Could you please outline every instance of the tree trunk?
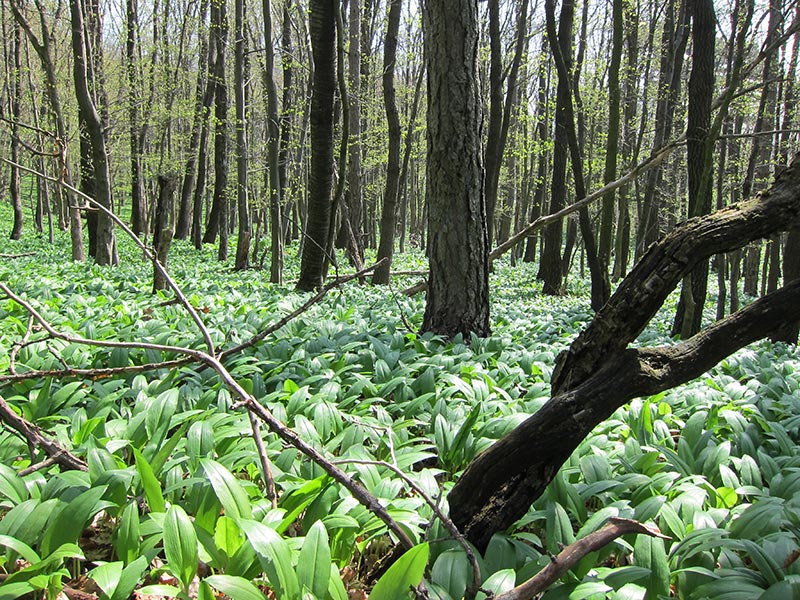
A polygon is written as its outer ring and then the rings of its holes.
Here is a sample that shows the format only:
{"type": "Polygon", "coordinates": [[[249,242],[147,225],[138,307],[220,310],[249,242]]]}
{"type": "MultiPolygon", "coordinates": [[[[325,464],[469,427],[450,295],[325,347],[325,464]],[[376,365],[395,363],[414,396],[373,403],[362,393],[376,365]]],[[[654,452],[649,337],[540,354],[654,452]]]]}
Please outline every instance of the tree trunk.
{"type": "MultiPolygon", "coordinates": [[[[89,62],[86,50],[84,15],[80,0],[70,0],[71,28],[72,47],[74,56],[73,73],[76,93],[81,119],[85,125],[90,158],[86,167],[90,169],[93,176],[94,192],[93,198],[106,209],[113,210],[108,158],[105,142],[105,132],[90,91],[87,71],[89,62]]],[[[113,265],[118,263],[113,222],[105,212],[97,212],[95,218],[94,244],[90,243],[90,252],[94,250],[93,257],[98,265],[113,265]]]]}
{"type": "Polygon", "coordinates": [[[14,23],[12,47],[13,63],[12,81],[7,83],[12,90],[10,99],[12,118],[10,152],[12,164],[10,168],[9,194],[13,209],[13,223],[10,235],[10,240],[18,240],[22,237],[23,225],[23,211],[20,187],[20,173],[17,165],[19,161],[19,138],[21,111],[22,88],[21,81],[22,73],[21,50],[21,35],[20,26],[14,23]]]}
{"type": "MultiPolygon", "coordinates": [[[[272,9],[270,0],[262,0],[265,55],[263,78],[266,94],[268,127],[267,170],[271,241],[270,282],[275,283],[283,283],[283,223],[282,206],[284,185],[281,180],[281,156],[284,132],[279,130],[279,114],[277,86],[274,77],[275,54],[272,37],[272,9]]],[[[291,69],[288,77],[284,74],[284,86],[291,86],[291,69]]],[[[280,120],[280,125],[289,128],[290,121],[280,120]]],[[[284,35],[291,34],[284,27],[284,35]]],[[[290,62],[287,57],[283,63],[290,62]]],[[[288,13],[283,16],[288,20],[288,13]]],[[[284,141],[288,144],[288,138],[284,141]]]]}
{"type": "Polygon", "coordinates": [[[767,194],[707,216],[691,219],[654,245],[623,281],[612,298],[558,360],[552,379],[552,398],[529,419],[476,458],[465,471],[448,496],[450,515],[457,526],[480,550],[485,549],[493,533],[508,527],[526,513],[533,501],[541,495],[558,470],[592,429],[620,406],[635,397],[651,395],[693,379],[736,350],[800,319],[800,281],[796,281],[679,344],[652,348],[629,348],[677,285],[702,259],[738,248],[755,239],[800,226],[800,159],[796,159],[767,194]]]}
{"type": "MultiPolygon", "coordinates": [[[[158,195],[153,232],[153,245],[158,262],[166,269],[168,262],[168,256],[173,236],[173,213],[174,195],[177,185],[177,178],[169,176],[158,176],[158,195]]],[[[167,282],[161,271],[154,266],[153,285],[153,293],[167,289],[167,282]]]]}
{"type": "Polygon", "coordinates": [[[214,83],[214,171],[215,179],[212,205],[208,215],[206,227],[202,243],[215,243],[218,233],[225,238],[225,243],[220,239],[220,259],[224,260],[227,254],[228,218],[229,204],[226,190],[228,174],[227,123],[228,98],[225,71],[225,59],[228,29],[226,10],[226,0],[211,0],[211,42],[214,47],[214,61],[210,76],[214,83]]]}
{"type": "MultiPolygon", "coordinates": [[[[689,216],[694,217],[709,214],[712,208],[713,185],[712,165],[715,136],[711,129],[711,113],[714,82],[714,48],[716,32],[716,17],[712,0],[691,0],[692,22],[692,67],[688,88],[687,159],[689,194],[689,216]]],[[[708,261],[700,261],[683,285],[683,291],[677,309],[672,333],[686,339],[700,331],[707,290],[709,267],[708,261]]]]}
{"type": "MultiPolygon", "coordinates": [[[[236,125],[237,187],[238,232],[234,270],[245,270],[248,266],[250,245],[252,233],[249,209],[248,192],[248,166],[247,121],[246,103],[247,55],[247,47],[245,17],[245,0],[235,0],[235,44],[234,81],[236,125]]],[[[271,47],[271,39],[265,39],[265,45],[271,47]]]]}
{"type": "Polygon", "coordinates": [[[208,36],[204,31],[206,26],[206,17],[208,10],[208,0],[201,0],[200,5],[200,12],[198,18],[198,26],[200,30],[199,63],[195,94],[195,102],[191,133],[188,148],[188,157],[185,164],[178,215],[175,234],[175,239],[186,239],[189,235],[192,228],[193,218],[193,193],[198,176],[198,159],[201,131],[205,128],[213,97],[213,93],[209,94],[208,89],[214,87],[209,84],[208,68],[211,61],[209,54],[210,50],[208,36]]]}
{"type": "Polygon", "coordinates": [[[472,333],[482,336],[489,335],[488,260],[488,239],[483,184],[480,87],[477,72],[479,41],[477,0],[426,0],[423,9],[423,30],[428,71],[427,166],[426,204],[428,208],[430,263],[428,294],[422,329],[450,337],[461,334],[467,338],[472,333]]]}
{"type": "Polygon", "coordinates": [[[300,277],[297,286],[299,291],[310,291],[323,285],[325,262],[325,250],[328,244],[333,186],[333,146],[334,96],[336,88],[335,58],[336,54],[336,17],[337,3],[332,0],[310,0],[309,27],[314,65],[313,84],[313,94],[311,106],[311,163],[309,179],[308,206],[302,256],[300,277]]]}
{"type": "Polygon", "coordinates": [[[372,280],[372,284],[388,284],[391,264],[394,248],[394,243],[397,220],[397,207],[399,191],[400,168],[401,128],[396,99],[395,78],[396,53],[402,7],[402,0],[389,0],[389,12],[384,47],[383,76],[384,105],[388,123],[388,155],[386,179],[380,228],[380,238],[377,259],[389,258],[387,262],[375,270],[372,280]]]}
{"type": "Polygon", "coordinates": [[[138,17],[138,2],[134,0],[126,0],[126,63],[128,82],[129,147],[130,151],[131,201],[131,229],[135,234],[140,235],[147,231],[147,210],[144,189],[142,162],[143,139],[141,139],[141,129],[139,119],[139,108],[141,101],[140,89],[142,83],[138,74],[137,33],[139,28],[138,17]]]}

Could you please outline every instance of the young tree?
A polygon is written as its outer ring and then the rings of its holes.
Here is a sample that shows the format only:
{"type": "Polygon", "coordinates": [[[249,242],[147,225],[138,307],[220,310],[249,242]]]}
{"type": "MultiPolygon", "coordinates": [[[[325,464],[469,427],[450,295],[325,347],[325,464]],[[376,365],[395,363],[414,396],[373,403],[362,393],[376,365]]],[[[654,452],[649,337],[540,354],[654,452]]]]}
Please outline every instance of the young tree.
{"type": "MultiPolygon", "coordinates": [[[[7,85],[11,91],[10,97],[12,124],[11,129],[11,146],[10,151],[12,164],[10,168],[9,194],[11,198],[13,210],[13,223],[10,235],[10,240],[18,240],[22,237],[23,225],[23,210],[20,189],[20,173],[17,165],[19,161],[19,141],[22,93],[21,31],[19,26],[16,22],[13,27],[13,32],[11,53],[12,57],[10,74],[12,79],[7,85]]],[[[7,67],[9,62],[6,55],[7,67]]],[[[10,73],[7,68],[6,73],[10,73]]]]}
{"type": "Polygon", "coordinates": [[[378,250],[378,259],[388,258],[387,262],[375,270],[372,280],[373,284],[389,284],[389,277],[394,248],[394,244],[397,221],[397,207],[399,191],[400,168],[401,128],[396,99],[395,80],[395,69],[402,0],[389,0],[389,11],[386,34],[384,42],[383,81],[383,95],[388,127],[388,159],[380,229],[380,240],[378,250]]]}
{"type": "Polygon", "coordinates": [[[309,176],[308,207],[301,263],[301,270],[297,288],[302,291],[310,291],[321,286],[323,282],[332,202],[333,174],[333,146],[334,98],[336,87],[336,17],[337,3],[333,0],[311,0],[309,4],[309,27],[314,65],[313,84],[313,94],[311,106],[311,168],[309,176]]]}
{"type": "Polygon", "coordinates": [[[422,329],[448,336],[476,334],[482,336],[489,334],[488,270],[488,241],[483,180],[480,85],[477,72],[479,25],[477,0],[425,0],[423,7],[423,28],[428,84],[427,147],[427,175],[426,198],[429,214],[429,236],[430,260],[428,294],[422,329]]]}
{"type": "MultiPolygon", "coordinates": [[[[88,29],[85,23],[83,3],[79,0],[70,0],[71,34],[73,57],[73,74],[77,100],[81,120],[85,126],[89,152],[88,161],[82,161],[82,186],[85,177],[91,177],[93,181],[93,197],[100,204],[109,210],[113,210],[109,160],[106,145],[105,130],[91,93],[89,85],[89,71],[91,62],[88,54],[85,33],[88,29]]],[[[113,220],[104,212],[100,211],[96,216],[94,231],[90,227],[90,253],[99,265],[110,265],[118,263],[113,220]]],[[[93,15],[92,19],[99,23],[99,15],[93,15]]],[[[86,153],[82,151],[84,158],[86,153]]]]}
{"type": "MultiPolygon", "coordinates": [[[[234,269],[239,270],[247,269],[248,264],[251,235],[251,228],[248,197],[248,161],[246,89],[247,63],[247,51],[245,17],[245,0],[235,0],[235,28],[234,86],[236,123],[237,188],[238,234],[234,269]]],[[[271,40],[266,40],[267,45],[271,44],[271,40]]]]}

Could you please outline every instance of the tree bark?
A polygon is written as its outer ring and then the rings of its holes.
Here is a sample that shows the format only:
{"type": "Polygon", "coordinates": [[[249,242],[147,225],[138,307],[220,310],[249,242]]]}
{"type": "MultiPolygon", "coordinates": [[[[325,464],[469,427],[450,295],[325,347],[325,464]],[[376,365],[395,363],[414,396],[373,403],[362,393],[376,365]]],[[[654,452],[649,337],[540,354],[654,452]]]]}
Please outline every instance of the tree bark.
{"type": "Polygon", "coordinates": [[[395,234],[397,222],[397,212],[400,172],[401,128],[396,99],[395,76],[396,56],[402,4],[402,0],[389,0],[389,11],[386,34],[384,42],[383,80],[384,104],[388,127],[388,155],[386,179],[380,227],[380,238],[377,257],[379,261],[384,258],[389,259],[374,271],[372,284],[389,284],[390,268],[393,255],[395,234]]]}
{"type": "MultiPolygon", "coordinates": [[[[174,230],[173,223],[173,213],[174,195],[177,185],[177,178],[169,176],[158,176],[158,195],[153,232],[153,245],[155,252],[155,257],[163,267],[167,268],[169,251],[173,237],[174,230]]],[[[168,283],[162,272],[154,266],[153,283],[153,292],[168,289],[168,283]]]]}
{"type": "MultiPolygon", "coordinates": [[[[237,187],[238,233],[234,270],[245,270],[249,264],[249,254],[252,231],[249,208],[248,189],[248,166],[249,162],[247,136],[247,99],[246,95],[247,75],[247,48],[245,14],[246,5],[245,0],[235,0],[235,14],[234,25],[235,31],[234,84],[236,127],[237,187]]],[[[271,48],[271,39],[266,39],[265,44],[271,48]]]]}
{"type": "Polygon", "coordinates": [[[144,140],[140,123],[139,109],[142,99],[140,94],[141,82],[138,72],[137,35],[139,26],[138,19],[138,0],[126,0],[126,65],[128,81],[129,148],[130,152],[131,202],[131,229],[135,234],[140,235],[147,230],[147,210],[145,197],[142,165],[144,140]]]}
{"type": "MultiPolygon", "coordinates": [[[[90,92],[87,72],[89,61],[86,49],[84,14],[81,0],[70,0],[71,28],[72,47],[74,56],[73,69],[74,82],[81,120],[85,123],[87,140],[90,151],[90,165],[94,186],[93,199],[109,210],[113,210],[108,155],[106,149],[105,131],[90,92]]],[[[118,263],[113,222],[107,214],[101,212],[96,215],[96,224],[93,256],[98,265],[113,265],[118,263]]]]}
{"type": "Polygon", "coordinates": [[[621,283],[616,293],[567,350],[559,356],[552,380],[552,397],[538,412],[471,462],[448,496],[452,520],[479,549],[484,549],[494,532],[506,528],[523,515],[544,490],[563,463],[591,430],[620,406],[634,397],[654,394],[697,377],[736,350],[753,341],[769,335],[800,319],[800,281],[792,282],[689,339],[675,345],[652,348],[629,348],[684,276],[700,262],[717,253],[726,252],[776,232],[800,226],[800,158],[796,159],[769,191],[756,198],[703,217],[691,219],[651,247],[643,258],[621,283]]]}
{"type": "Polygon", "coordinates": [[[459,334],[484,336],[489,334],[488,263],[488,244],[481,145],[482,114],[477,65],[479,45],[478,12],[477,0],[425,0],[423,8],[423,29],[428,72],[427,159],[426,201],[429,213],[429,237],[430,261],[428,294],[422,329],[451,337],[459,334]]]}
{"type": "Polygon", "coordinates": [[[297,286],[299,291],[310,291],[323,285],[325,262],[325,251],[328,245],[333,185],[333,112],[336,81],[335,59],[336,55],[336,17],[337,3],[332,0],[310,0],[309,27],[314,65],[313,84],[313,93],[311,105],[311,164],[309,178],[308,207],[302,256],[300,277],[297,286]]]}
{"type": "Polygon", "coordinates": [[[22,73],[21,50],[21,32],[19,24],[15,23],[13,27],[12,54],[13,64],[12,81],[7,83],[11,90],[10,104],[12,117],[10,151],[12,164],[10,168],[9,194],[13,209],[13,223],[9,238],[12,240],[18,240],[22,237],[23,225],[23,209],[20,188],[20,177],[19,168],[15,165],[19,164],[19,137],[21,112],[22,88],[21,81],[22,73]]]}

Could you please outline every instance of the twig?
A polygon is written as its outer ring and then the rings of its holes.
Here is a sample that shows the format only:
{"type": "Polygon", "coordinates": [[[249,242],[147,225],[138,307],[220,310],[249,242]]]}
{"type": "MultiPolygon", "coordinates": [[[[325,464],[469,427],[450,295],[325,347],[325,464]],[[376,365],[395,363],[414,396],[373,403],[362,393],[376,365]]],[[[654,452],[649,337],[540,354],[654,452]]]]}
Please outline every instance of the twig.
{"type": "Polygon", "coordinates": [[[513,589],[495,596],[493,600],[524,600],[531,599],[543,591],[581,560],[586,555],[603,547],[620,536],[633,533],[647,535],[662,539],[671,539],[664,535],[654,526],[646,525],[634,520],[613,517],[600,529],[587,535],[564,548],[549,564],[533,577],[513,589]]]}
{"type": "Polygon", "coordinates": [[[34,256],[37,254],[34,252],[25,252],[27,253],[14,254],[10,254],[0,253],[0,258],[7,259],[13,259],[32,256],[34,256]]]}
{"type": "Polygon", "coordinates": [[[30,445],[41,448],[55,463],[68,470],[75,470],[88,471],[88,466],[84,461],[62,447],[55,441],[43,435],[38,427],[19,416],[8,404],[2,396],[0,396],[0,420],[24,436],[30,445]]]}
{"type": "Polygon", "coordinates": [[[261,435],[260,423],[253,412],[249,411],[248,414],[255,444],[258,452],[266,487],[267,497],[270,501],[273,509],[277,508],[277,494],[274,477],[271,467],[261,435]]]}
{"type": "Polygon", "coordinates": [[[9,354],[9,365],[8,369],[11,374],[16,374],[16,359],[19,352],[28,345],[28,341],[32,332],[34,322],[33,317],[29,315],[28,321],[25,333],[20,341],[14,344],[13,345],[9,354]]]}
{"type": "Polygon", "coordinates": [[[18,471],[18,476],[23,477],[32,473],[48,467],[56,463],[55,458],[49,457],[37,463],[25,468],[18,471]]]}
{"type": "Polygon", "coordinates": [[[346,464],[369,465],[384,467],[392,471],[402,479],[425,501],[450,534],[459,544],[465,552],[472,569],[473,578],[465,593],[465,599],[475,598],[481,583],[481,573],[479,564],[472,548],[453,522],[441,509],[438,503],[433,499],[415,482],[396,465],[383,461],[360,459],[343,459],[334,461],[334,464],[346,464]]]}

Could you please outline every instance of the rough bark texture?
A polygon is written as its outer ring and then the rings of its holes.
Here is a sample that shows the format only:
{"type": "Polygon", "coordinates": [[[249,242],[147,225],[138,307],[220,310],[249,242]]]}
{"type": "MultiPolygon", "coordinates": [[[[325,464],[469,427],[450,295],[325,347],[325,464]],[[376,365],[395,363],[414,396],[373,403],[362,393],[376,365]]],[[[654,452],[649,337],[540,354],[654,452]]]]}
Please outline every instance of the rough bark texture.
{"type": "Polygon", "coordinates": [[[13,122],[11,126],[11,136],[10,151],[12,164],[10,170],[9,193],[13,208],[13,225],[9,236],[11,240],[18,240],[22,237],[23,225],[23,210],[20,189],[20,173],[16,165],[19,161],[19,133],[20,109],[22,97],[21,76],[21,33],[19,25],[15,24],[14,28],[12,49],[13,61],[13,83],[10,101],[13,122]]]}
{"type": "MultiPolygon", "coordinates": [[[[248,188],[248,166],[249,162],[247,136],[247,97],[246,90],[248,70],[246,27],[246,19],[245,15],[246,7],[245,0],[235,0],[235,44],[234,79],[236,123],[237,186],[238,234],[234,269],[243,270],[249,266],[249,253],[252,231],[249,207],[248,188]]],[[[264,44],[271,46],[271,42],[268,38],[264,44]]]]}
{"type": "Polygon", "coordinates": [[[679,344],[654,348],[628,348],[680,281],[701,261],[717,253],[730,251],[751,241],[800,225],[800,159],[796,159],[770,190],[756,198],[703,217],[691,219],[650,248],[641,261],[622,282],[613,297],[558,360],[552,380],[552,398],[539,411],[471,463],[448,496],[452,519],[479,549],[484,548],[494,532],[507,528],[527,511],[534,500],[539,497],[562,464],[591,430],[620,406],[634,397],[653,394],[697,377],[726,356],[745,345],[789,326],[800,318],[800,282],[795,281],[679,344]]]}
{"type": "Polygon", "coordinates": [[[429,209],[429,232],[430,266],[428,295],[422,329],[448,336],[475,333],[481,336],[489,334],[488,271],[488,251],[481,142],[482,117],[477,62],[479,33],[477,0],[426,0],[423,11],[423,25],[428,73],[427,151],[428,155],[426,198],[429,209]]]}
{"type": "MultiPolygon", "coordinates": [[[[270,0],[262,0],[263,26],[265,41],[265,58],[263,75],[264,85],[267,92],[266,97],[269,136],[267,157],[268,163],[267,175],[269,182],[269,204],[271,243],[270,282],[275,283],[283,283],[283,232],[282,197],[283,187],[281,180],[281,147],[283,140],[279,125],[278,91],[274,76],[274,62],[275,54],[272,38],[272,12],[270,0]]],[[[291,85],[291,72],[289,77],[284,77],[284,85],[291,85]]],[[[290,121],[280,122],[284,127],[290,127],[290,121]]],[[[284,35],[288,34],[284,29],[284,35]]]]}
{"type": "Polygon", "coordinates": [[[308,208],[301,264],[301,272],[297,287],[300,291],[310,291],[322,286],[332,201],[333,171],[333,109],[336,80],[335,60],[336,54],[336,3],[332,0],[311,0],[310,5],[309,26],[314,66],[311,112],[311,165],[309,177],[308,208]]]}

